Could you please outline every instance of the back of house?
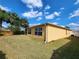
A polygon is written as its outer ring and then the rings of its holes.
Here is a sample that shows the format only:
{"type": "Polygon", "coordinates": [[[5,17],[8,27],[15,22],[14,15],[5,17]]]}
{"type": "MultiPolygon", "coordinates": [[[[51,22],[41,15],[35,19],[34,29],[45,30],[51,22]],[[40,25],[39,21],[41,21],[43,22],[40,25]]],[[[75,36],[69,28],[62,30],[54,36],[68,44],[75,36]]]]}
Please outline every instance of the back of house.
{"type": "Polygon", "coordinates": [[[1,28],[0,31],[0,36],[6,36],[13,35],[13,32],[10,30],[5,28],[1,28]]]}
{"type": "Polygon", "coordinates": [[[63,38],[70,36],[72,33],[73,32],[69,29],[55,25],[51,24],[48,24],[46,27],[46,34],[47,42],[49,42],[53,40],[57,40],[63,38]]]}
{"type": "Polygon", "coordinates": [[[67,37],[71,35],[72,31],[63,27],[58,26],[53,24],[47,23],[46,24],[42,24],[30,27],[27,29],[27,34],[32,35],[30,36],[35,36],[35,37],[43,39],[45,42],[49,42],[55,40],[56,40],[67,37]]]}
{"type": "Polygon", "coordinates": [[[73,31],[73,35],[79,37],[79,31],[73,31]]]}

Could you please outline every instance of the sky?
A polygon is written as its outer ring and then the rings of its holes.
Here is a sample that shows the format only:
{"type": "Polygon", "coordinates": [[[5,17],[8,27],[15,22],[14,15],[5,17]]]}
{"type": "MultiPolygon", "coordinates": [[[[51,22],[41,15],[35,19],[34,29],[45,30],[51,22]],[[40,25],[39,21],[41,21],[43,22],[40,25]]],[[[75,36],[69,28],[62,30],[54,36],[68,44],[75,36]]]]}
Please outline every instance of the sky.
{"type": "MultiPolygon", "coordinates": [[[[11,11],[9,12],[14,12],[18,14],[20,16],[18,17],[26,18],[28,21],[30,25],[30,26],[37,25],[45,23],[50,23],[64,27],[64,26],[68,26],[72,29],[77,28],[75,27],[79,27],[79,0],[0,0],[0,8],[8,12],[11,11]]],[[[8,24],[7,25],[4,21],[3,26],[7,26],[8,24]]]]}

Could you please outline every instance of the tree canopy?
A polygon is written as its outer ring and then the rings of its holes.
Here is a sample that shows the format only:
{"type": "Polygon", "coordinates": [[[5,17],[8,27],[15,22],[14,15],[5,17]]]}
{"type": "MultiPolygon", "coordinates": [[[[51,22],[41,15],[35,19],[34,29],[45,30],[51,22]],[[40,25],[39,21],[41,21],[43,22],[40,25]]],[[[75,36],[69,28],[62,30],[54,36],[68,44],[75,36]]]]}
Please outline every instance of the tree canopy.
{"type": "Polygon", "coordinates": [[[2,28],[2,22],[4,22],[4,21],[8,23],[10,23],[9,29],[12,31],[16,30],[19,31],[21,30],[21,26],[23,28],[27,28],[29,23],[28,23],[27,19],[23,18],[20,18],[16,13],[8,12],[5,11],[0,9],[0,28],[2,28]]]}

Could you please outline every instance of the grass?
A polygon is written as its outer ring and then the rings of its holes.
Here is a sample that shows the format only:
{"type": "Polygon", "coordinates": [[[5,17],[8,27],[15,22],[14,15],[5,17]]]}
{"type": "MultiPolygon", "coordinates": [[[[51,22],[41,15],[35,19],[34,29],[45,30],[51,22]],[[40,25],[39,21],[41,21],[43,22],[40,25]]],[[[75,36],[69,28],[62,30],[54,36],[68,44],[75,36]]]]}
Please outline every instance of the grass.
{"type": "MultiPolygon", "coordinates": [[[[72,40],[66,44],[58,49],[56,51],[56,56],[54,58],[57,59],[79,59],[79,37],[70,37],[67,39],[72,40]]],[[[51,59],[53,59],[53,58],[52,56],[51,59]]]]}
{"type": "MultiPolygon", "coordinates": [[[[61,51],[62,51],[59,55],[61,56],[57,58],[60,59],[58,58],[63,59],[67,59],[66,56],[67,58],[66,54],[69,54],[67,52],[69,50],[71,50],[71,53],[75,53],[75,51],[73,51],[77,49],[78,52],[79,48],[77,47],[79,47],[79,43],[75,44],[78,46],[73,45],[72,47],[74,47],[74,49],[73,50],[69,48],[70,44],[69,43],[71,42],[70,38],[57,40],[58,41],[49,42],[51,43],[46,44],[42,41],[40,39],[36,39],[25,35],[16,35],[14,36],[10,36],[0,37],[0,51],[2,51],[6,54],[6,58],[11,59],[52,59],[52,58],[54,51],[52,50],[61,51]],[[64,57],[66,58],[59,58],[62,57],[62,54],[66,55],[64,57]],[[69,45],[65,47],[65,45],[67,45],[68,43],[69,45]],[[61,53],[63,52],[64,50],[64,53],[61,53]],[[64,45],[64,49],[63,47],[64,45]],[[67,48],[67,51],[66,50],[67,48]]],[[[77,42],[79,42],[78,40],[77,42]]]]}

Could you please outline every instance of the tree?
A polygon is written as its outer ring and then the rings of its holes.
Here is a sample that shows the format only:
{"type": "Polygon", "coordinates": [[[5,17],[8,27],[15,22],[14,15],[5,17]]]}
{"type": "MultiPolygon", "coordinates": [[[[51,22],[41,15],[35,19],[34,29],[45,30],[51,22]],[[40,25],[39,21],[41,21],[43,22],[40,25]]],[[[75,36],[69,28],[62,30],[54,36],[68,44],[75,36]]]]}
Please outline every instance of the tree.
{"type": "Polygon", "coordinates": [[[26,30],[29,26],[29,24],[27,20],[23,18],[20,20],[20,24],[23,29],[24,27],[24,32],[26,35],[26,30]]]}
{"type": "Polygon", "coordinates": [[[8,16],[9,18],[8,12],[5,11],[0,9],[0,26],[2,29],[2,23],[3,21],[8,22],[9,21],[8,16]]]}
{"type": "Polygon", "coordinates": [[[15,32],[19,33],[21,30],[21,28],[24,28],[24,32],[25,32],[25,28],[29,27],[28,26],[28,21],[26,19],[18,17],[19,16],[15,13],[9,13],[9,21],[11,26],[8,28],[12,30],[10,31],[13,31],[15,34],[15,32]]]}
{"type": "Polygon", "coordinates": [[[17,14],[15,13],[13,13],[9,12],[8,15],[8,22],[13,25],[14,25],[14,23],[16,20],[16,18],[19,18],[17,14]]]}
{"type": "Polygon", "coordinates": [[[3,21],[8,22],[8,16],[9,16],[7,12],[1,9],[0,10],[0,34],[2,30],[2,23],[5,22],[3,21]]]}
{"type": "Polygon", "coordinates": [[[27,28],[28,26],[28,21],[26,19],[22,18],[21,18],[15,13],[7,12],[3,10],[0,9],[0,28],[2,28],[2,22],[4,21],[8,23],[10,23],[9,29],[14,32],[20,31],[20,27],[27,28]]]}
{"type": "Polygon", "coordinates": [[[30,26],[27,24],[29,24],[27,20],[26,19],[22,19],[20,20],[21,22],[21,26],[24,27],[24,28],[30,26]]]}
{"type": "Polygon", "coordinates": [[[6,12],[5,11],[0,9],[0,28],[2,28],[2,22],[5,18],[5,16],[4,16],[6,12]]]}
{"type": "Polygon", "coordinates": [[[14,34],[18,34],[20,31],[20,19],[16,13],[8,13],[9,15],[9,21],[10,25],[9,28],[14,34]]]}

